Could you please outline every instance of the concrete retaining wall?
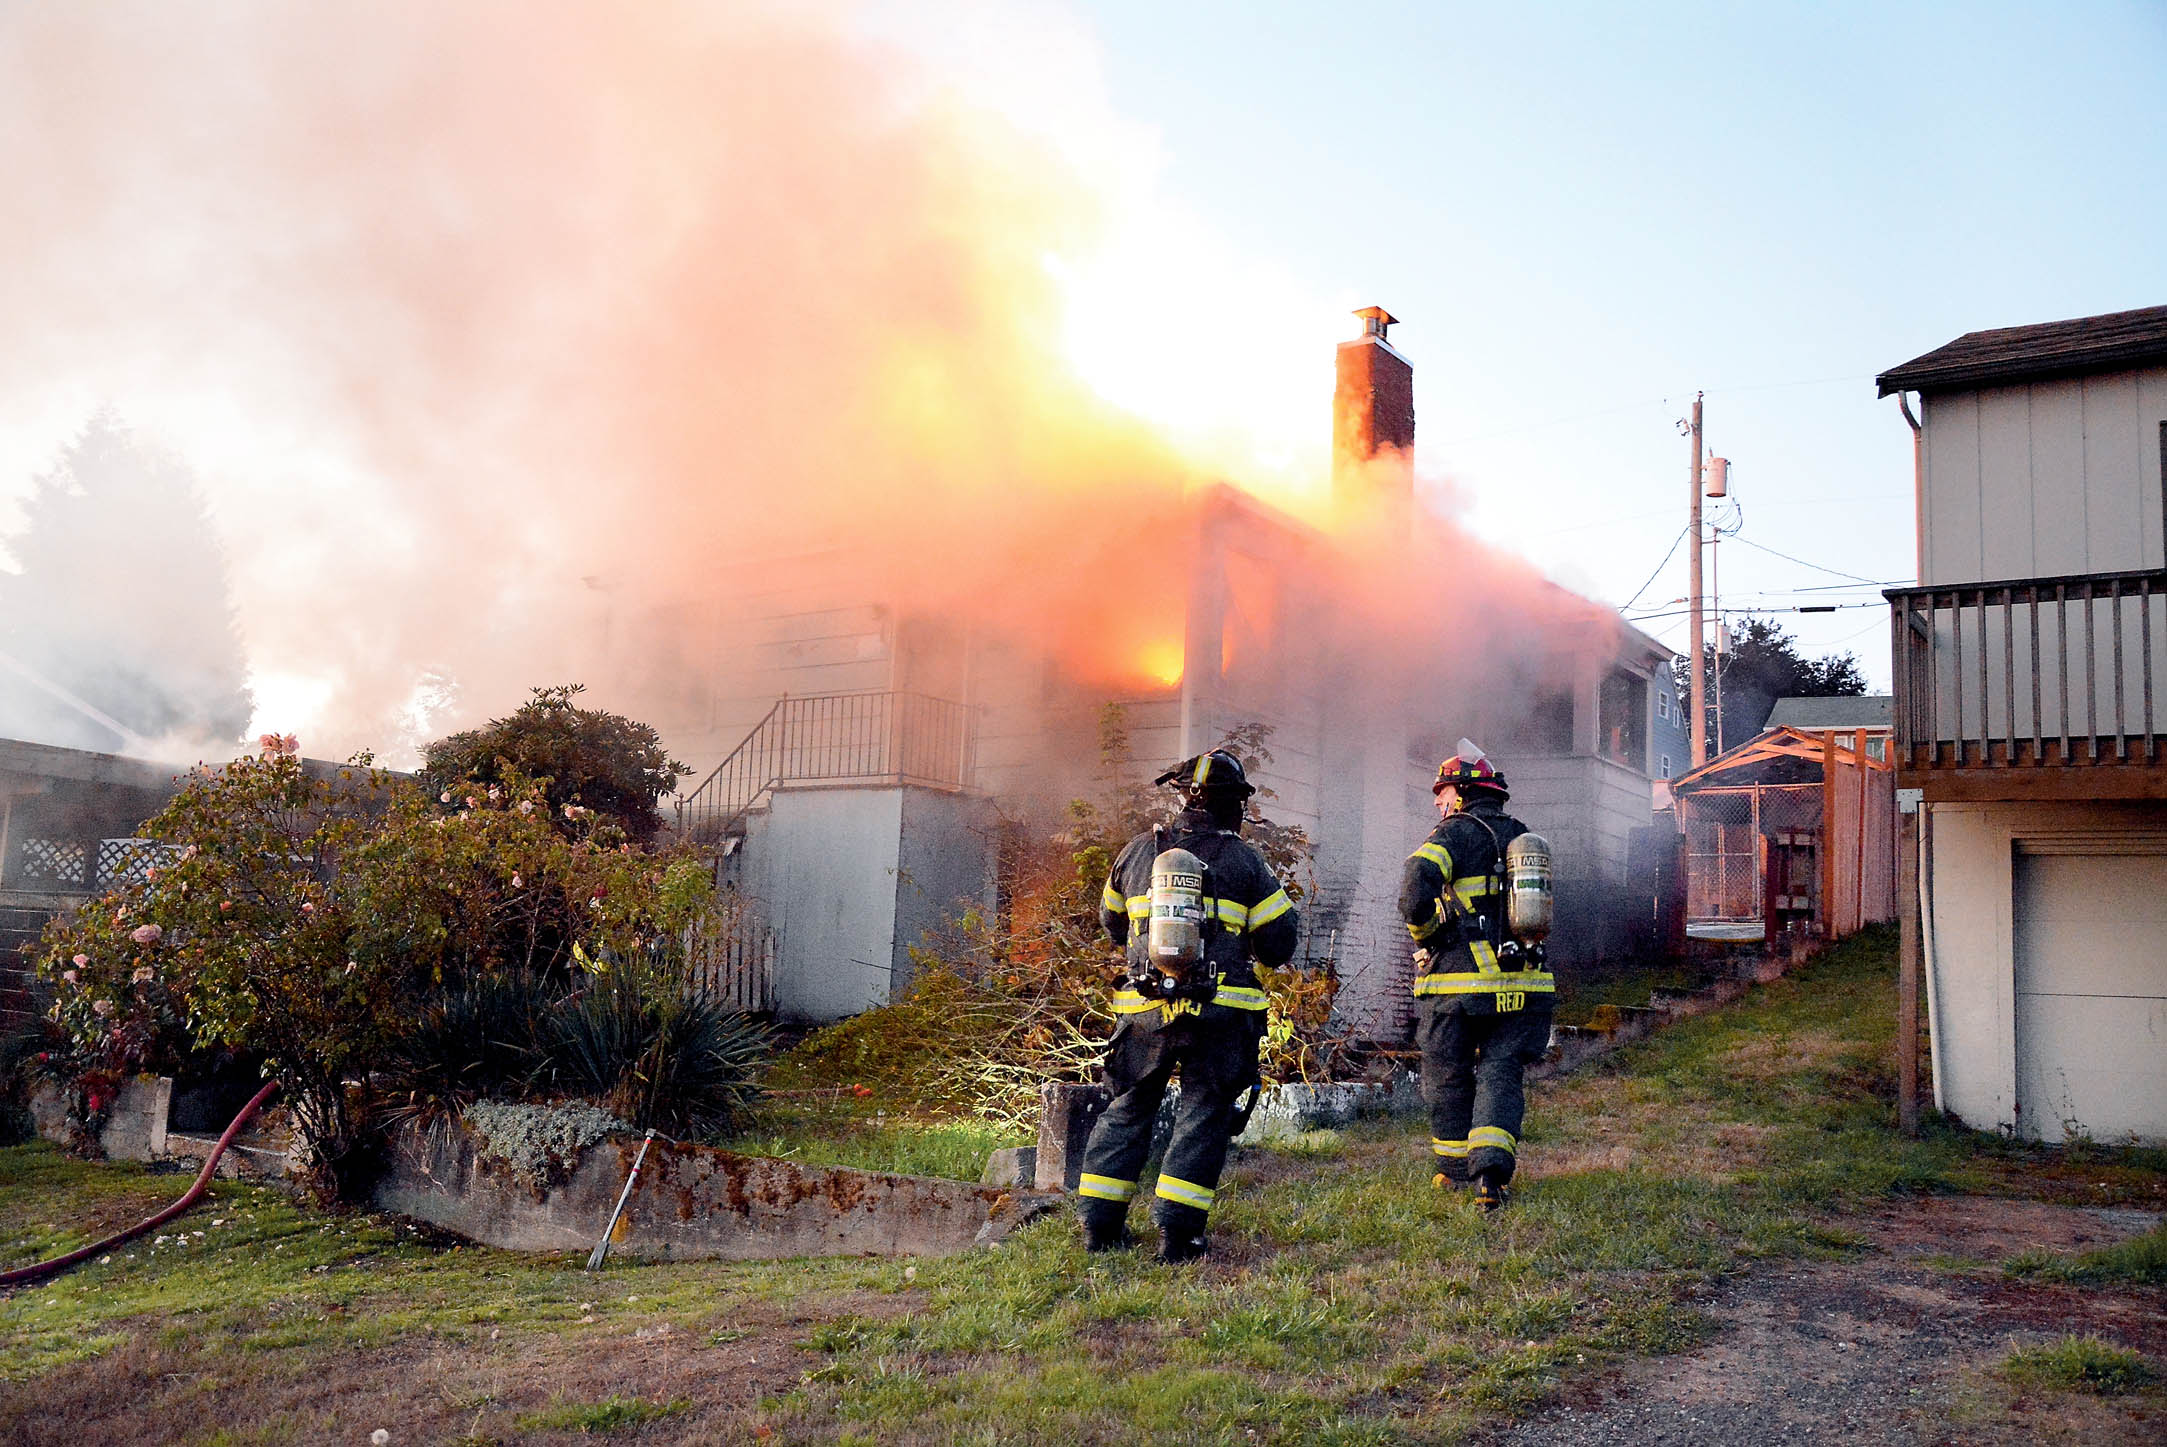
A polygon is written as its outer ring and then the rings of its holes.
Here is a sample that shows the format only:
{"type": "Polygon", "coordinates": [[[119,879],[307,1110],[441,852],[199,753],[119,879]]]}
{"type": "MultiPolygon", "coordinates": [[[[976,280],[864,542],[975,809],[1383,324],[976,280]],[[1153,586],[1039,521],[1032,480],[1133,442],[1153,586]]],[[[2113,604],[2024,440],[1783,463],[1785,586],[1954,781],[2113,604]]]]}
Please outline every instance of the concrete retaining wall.
{"type": "MultiPolygon", "coordinates": [[[[656,1140],[614,1238],[613,1251],[646,1259],[776,1259],[802,1256],[944,1254],[995,1242],[1055,1203],[1053,1197],[936,1179],[799,1164],[656,1140]]],[[[586,1251],[600,1238],[638,1150],[638,1141],[612,1140],[587,1149],[567,1178],[539,1193],[514,1179],[509,1167],[481,1153],[471,1133],[458,1123],[405,1130],[393,1140],[389,1168],[373,1195],[376,1207],[432,1224],[482,1244],[536,1252],[586,1251]]]]}

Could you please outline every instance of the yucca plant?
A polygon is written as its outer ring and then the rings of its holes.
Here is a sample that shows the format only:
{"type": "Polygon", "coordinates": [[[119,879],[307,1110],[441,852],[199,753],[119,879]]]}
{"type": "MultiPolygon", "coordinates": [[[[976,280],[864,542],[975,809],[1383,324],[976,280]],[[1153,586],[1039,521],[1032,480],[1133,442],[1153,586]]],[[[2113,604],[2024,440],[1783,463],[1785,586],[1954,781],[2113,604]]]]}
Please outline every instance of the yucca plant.
{"type": "Polygon", "coordinates": [[[541,1036],[564,986],[522,974],[501,974],[471,979],[425,1000],[411,1025],[387,1042],[376,1080],[386,1122],[393,1125],[450,1114],[477,1099],[521,1095],[544,1063],[541,1036]]]}
{"type": "Polygon", "coordinates": [[[770,1051],[767,1028],[701,990],[689,991],[636,970],[616,969],[593,980],[583,991],[561,1002],[551,1017],[545,1045],[549,1081],[559,1092],[586,1097],[637,1128],[653,1128],[679,1138],[712,1138],[735,1130],[757,1094],[755,1078],[770,1051]]]}

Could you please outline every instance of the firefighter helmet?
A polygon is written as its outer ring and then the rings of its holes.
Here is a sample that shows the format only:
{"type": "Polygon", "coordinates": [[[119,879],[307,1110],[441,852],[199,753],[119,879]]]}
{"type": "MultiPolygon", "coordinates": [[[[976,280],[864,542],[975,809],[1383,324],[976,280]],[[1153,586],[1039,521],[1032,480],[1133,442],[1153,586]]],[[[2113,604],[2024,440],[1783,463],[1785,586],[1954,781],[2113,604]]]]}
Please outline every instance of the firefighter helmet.
{"type": "Polygon", "coordinates": [[[1177,787],[1192,795],[1227,791],[1245,798],[1255,793],[1239,760],[1226,749],[1217,749],[1183,761],[1159,776],[1154,783],[1177,787]]]}
{"type": "Polygon", "coordinates": [[[1439,768],[1432,787],[1433,795],[1450,786],[1465,791],[1471,789],[1489,789],[1501,797],[1510,797],[1506,778],[1491,765],[1480,749],[1468,740],[1462,739],[1455,754],[1445,759],[1439,768]]]}

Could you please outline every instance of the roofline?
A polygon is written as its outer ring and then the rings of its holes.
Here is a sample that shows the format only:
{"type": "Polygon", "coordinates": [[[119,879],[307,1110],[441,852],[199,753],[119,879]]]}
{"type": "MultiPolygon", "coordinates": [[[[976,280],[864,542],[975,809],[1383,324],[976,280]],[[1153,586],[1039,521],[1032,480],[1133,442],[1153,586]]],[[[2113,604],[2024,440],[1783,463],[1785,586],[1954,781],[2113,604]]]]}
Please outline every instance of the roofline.
{"type": "Polygon", "coordinates": [[[1968,332],[1946,344],[1876,376],[1879,397],[1910,391],[1926,394],[2123,371],[2167,361],[2167,328],[2156,321],[2167,308],[2149,307],[2043,323],[1968,332]],[[2049,350],[2037,355],[1934,362],[1935,358],[1967,342],[1981,345],[2022,343],[2027,333],[2049,342],[2049,350]],[[2103,323],[2098,329],[2112,333],[2116,322],[2135,327],[2137,334],[2109,340],[2090,340],[2068,329],[2103,323]]]}

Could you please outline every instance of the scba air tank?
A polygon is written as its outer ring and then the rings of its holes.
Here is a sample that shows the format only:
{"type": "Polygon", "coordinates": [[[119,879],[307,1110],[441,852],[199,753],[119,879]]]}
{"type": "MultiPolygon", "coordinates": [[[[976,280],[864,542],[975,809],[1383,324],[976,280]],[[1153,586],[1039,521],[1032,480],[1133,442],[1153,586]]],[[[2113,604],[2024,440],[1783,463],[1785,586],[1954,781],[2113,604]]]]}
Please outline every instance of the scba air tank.
{"type": "Polygon", "coordinates": [[[1505,853],[1506,913],[1509,930],[1514,938],[1531,945],[1545,939],[1551,930],[1553,916],[1552,853],[1547,840],[1535,833],[1522,833],[1507,846],[1505,853]]]}
{"type": "Polygon", "coordinates": [[[1176,848],[1158,853],[1152,864],[1147,950],[1153,968],[1177,977],[1201,964],[1204,956],[1204,886],[1206,867],[1202,860],[1187,850],[1176,848]]]}

